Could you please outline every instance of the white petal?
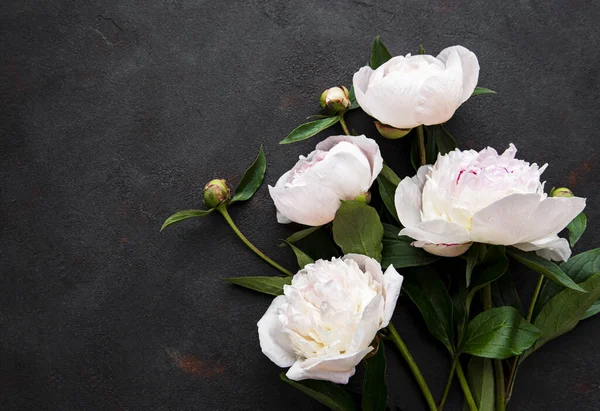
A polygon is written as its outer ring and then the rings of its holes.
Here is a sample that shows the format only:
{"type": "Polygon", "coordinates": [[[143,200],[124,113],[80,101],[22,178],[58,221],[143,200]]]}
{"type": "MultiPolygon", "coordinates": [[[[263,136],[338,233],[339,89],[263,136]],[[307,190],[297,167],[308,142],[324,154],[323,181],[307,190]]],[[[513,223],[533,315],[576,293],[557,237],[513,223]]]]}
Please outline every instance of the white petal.
{"type": "Polygon", "coordinates": [[[296,360],[296,356],[290,346],[290,342],[288,337],[282,330],[282,325],[278,318],[278,310],[280,305],[286,302],[286,296],[278,296],[273,301],[261,319],[257,324],[260,344],[263,353],[272,361],[277,365],[281,367],[290,367],[296,360]]]}
{"type": "Polygon", "coordinates": [[[474,53],[462,46],[452,46],[441,51],[437,57],[440,60],[446,63],[450,55],[455,51],[458,53],[461,61],[463,74],[463,90],[460,102],[460,105],[470,98],[478,82],[480,68],[477,57],[474,53]]]}
{"type": "Polygon", "coordinates": [[[378,294],[374,296],[364,309],[362,313],[362,317],[358,325],[350,346],[350,351],[357,351],[371,344],[380,328],[381,319],[384,311],[384,304],[385,304],[383,296],[378,294]]]}
{"type": "Polygon", "coordinates": [[[286,375],[289,379],[297,381],[307,379],[325,380],[340,384],[347,384],[350,377],[354,375],[356,366],[374,347],[368,347],[356,353],[349,353],[328,358],[312,358],[301,361],[296,361],[288,371],[286,375]]]}
{"type": "Polygon", "coordinates": [[[380,263],[376,260],[370,257],[360,254],[349,253],[342,257],[342,260],[352,260],[356,262],[358,266],[361,271],[370,273],[373,279],[383,284],[384,277],[383,276],[383,272],[380,263]]]}
{"type": "Polygon", "coordinates": [[[333,220],[336,212],[340,205],[340,201],[336,193],[327,188],[310,184],[293,187],[287,189],[269,186],[269,192],[274,202],[277,209],[285,218],[298,223],[311,226],[318,226],[323,225],[333,220]]]}
{"type": "Polygon", "coordinates": [[[555,236],[546,238],[527,243],[516,244],[513,246],[524,251],[535,251],[540,256],[549,260],[560,261],[567,261],[571,254],[571,250],[568,242],[566,239],[555,236]]]}
{"type": "Polygon", "coordinates": [[[471,242],[469,231],[464,227],[454,223],[443,220],[428,220],[411,227],[406,227],[400,231],[399,235],[405,235],[419,241],[430,243],[452,245],[461,244],[471,242]]]}
{"type": "Polygon", "coordinates": [[[455,244],[451,245],[443,244],[435,244],[418,241],[411,244],[416,247],[420,247],[432,254],[444,257],[455,257],[463,254],[472,246],[472,242],[461,244],[455,244]]]}
{"type": "Polygon", "coordinates": [[[491,244],[510,245],[529,242],[555,235],[566,227],[568,223],[585,208],[585,199],[576,197],[570,198],[545,198],[540,194],[513,194],[497,201],[476,213],[473,217],[471,235],[473,241],[491,244]]]}
{"type": "Polygon", "coordinates": [[[385,303],[383,319],[382,323],[379,328],[387,327],[392,317],[400,292],[403,280],[403,276],[398,273],[391,264],[384,273],[384,291],[385,303]]]}
{"type": "Polygon", "coordinates": [[[288,224],[292,222],[293,221],[285,217],[278,209],[276,213],[277,221],[278,223],[283,224],[288,224]]]}
{"type": "Polygon", "coordinates": [[[421,189],[415,179],[416,178],[405,177],[399,184],[395,193],[395,205],[397,213],[401,223],[405,227],[410,227],[418,225],[421,221],[422,195],[421,189]]]}

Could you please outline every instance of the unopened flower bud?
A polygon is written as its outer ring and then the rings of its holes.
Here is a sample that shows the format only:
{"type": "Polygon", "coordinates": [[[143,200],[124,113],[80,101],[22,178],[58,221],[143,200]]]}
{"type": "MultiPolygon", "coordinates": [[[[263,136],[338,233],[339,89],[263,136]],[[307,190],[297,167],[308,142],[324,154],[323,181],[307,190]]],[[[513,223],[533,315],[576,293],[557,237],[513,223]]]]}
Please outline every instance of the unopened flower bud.
{"type": "Polygon", "coordinates": [[[375,121],[375,125],[379,133],[384,137],[388,139],[398,139],[403,137],[407,135],[412,129],[405,129],[395,128],[391,126],[382,123],[378,121],[375,121]]]}
{"type": "Polygon", "coordinates": [[[206,206],[210,208],[214,208],[225,201],[229,199],[230,194],[230,190],[226,183],[226,180],[222,179],[214,179],[207,183],[204,189],[203,195],[206,206]]]}
{"type": "Polygon", "coordinates": [[[550,193],[551,198],[552,197],[562,197],[567,198],[574,197],[574,195],[570,189],[563,187],[559,187],[561,188],[553,188],[550,193]]]}
{"type": "Polygon", "coordinates": [[[369,204],[371,199],[371,194],[368,190],[367,192],[360,195],[355,198],[356,201],[360,201],[366,203],[364,204],[369,204]]]}
{"type": "Polygon", "coordinates": [[[333,87],[328,89],[323,92],[320,98],[320,103],[322,108],[327,112],[333,114],[338,113],[342,111],[346,111],[350,107],[351,103],[348,89],[342,85],[337,87],[333,87]]]}

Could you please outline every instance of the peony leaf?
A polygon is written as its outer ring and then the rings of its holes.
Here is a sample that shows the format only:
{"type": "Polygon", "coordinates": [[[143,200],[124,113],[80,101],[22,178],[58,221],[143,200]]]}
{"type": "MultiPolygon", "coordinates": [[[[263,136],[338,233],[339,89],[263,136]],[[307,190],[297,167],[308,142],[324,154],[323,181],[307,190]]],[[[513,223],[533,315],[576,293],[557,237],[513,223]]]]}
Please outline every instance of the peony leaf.
{"type": "Polygon", "coordinates": [[[410,298],[420,311],[431,334],[437,339],[452,353],[454,353],[453,346],[453,305],[447,289],[440,276],[431,267],[422,267],[418,268],[410,268],[404,271],[404,280],[402,289],[410,298]]]}
{"type": "Polygon", "coordinates": [[[495,306],[511,306],[518,310],[521,313],[523,313],[523,307],[514,282],[509,272],[492,283],[492,298],[495,306]]]}
{"type": "Polygon", "coordinates": [[[207,210],[186,210],[180,211],[172,215],[166,219],[161,228],[160,231],[164,230],[167,227],[171,225],[190,218],[202,217],[211,213],[213,209],[207,210]]]}
{"type": "Polygon", "coordinates": [[[266,169],[266,160],[262,145],[261,145],[258,156],[252,164],[246,171],[237,187],[234,196],[230,199],[230,204],[239,201],[245,201],[251,198],[259,188],[263,180],[266,169]]]}
{"type": "Polygon", "coordinates": [[[349,97],[351,104],[348,110],[352,110],[360,107],[360,106],[356,99],[354,88],[354,86],[352,85],[349,91],[349,97]]]}
{"type": "Polygon", "coordinates": [[[496,359],[503,359],[519,355],[534,344],[541,334],[540,330],[531,324],[513,307],[498,307],[482,312],[469,322],[459,351],[480,357],[496,359]]]}
{"type": "Polygon", "coordinates": [[[486,88],[480,87],[476,87],[473,92],[472,95],[472,96],[476,96],[482,94],[496,94],[496,92],[492,90],[486,88]]]}
{"type": "Polygon", "coordinates": [[[391,54],[383,43],[380,36],[376,36],[376,37],[373,43],[371,55],[370,60],[370,67],[374,70],[392,58],[391,54]]]}
{"type": "Polygon", "coordinates": [[[284,242],[279,245],[280,247],[284,247],[285,246],[287,242],[292,243],[294,243],[310,235],[321,228],[321,226],[315,226],[313,227],[309,227],[305,229],[299,231],[293,234],[287,238],[284,242]]]}
{"type": "Polygon", "coordinates": [[[277,296],[283,294],[283,285],[291,285],[292,277],[278,277],[256,276],[254,277],[223,278],[224,281],[260,292],[266,294],[277,296]]]}
{"type": "Polygon", "coordinates": [[[326,226],[323,226],[293,243],[307,254],[311,256],[314,260],[323,259],[329,260],[333,257],[339,257],[341,253],[332,239],[331,233],[328,233],[326,226]]]}
{"type": "Polygon", "coordinates": [[[411,163],[416,172],[420,167],[419,151],[418,142],[418,138],[413,138],[412,141],[410,155],[411,163]]]}
{"type": "Polygon", "coordinates": [[[587,292],[578,285],[560,268],[555,264],[539,256],[533,252],[526,252],[513,248],[509,248],[507,251],[510,256],[535,271],[549,278],[553,281],[565,287],[581,292],[587,292]]]}
{"type": "Polygon", "coordinates": [[[437,159],[437,153],[444,155],[457,148],[457,143],[453,137],[441,123],[440,125],[425,126],[425,131],[427,136],[428,146],[428,151],[432,151],[428,155],[428,163],[434,163],[437,159]],[[434,147],[429,148],[430,143],[434,147]]]}
{"type": "Polygon", "coordinates": [[[600,300],[597,300],[586,312],[582,317],[581,320],[586,319],[599,313],[600,313],[600,300]]]}
{"type": "Polygon", "coordinates": [[[336,124],[339,120],[339,115],[329,117],[309,122],[303,124],[294,129],[284,140],[280,141],[279,145],[280,144],[288,144],[293,143],[307,139],[328,128],[336,124]]]}
{"type": "Polygon", "coordinates": [[[571,247],[574,247],[577,242],[581,237],[585,231],[587,226],[587,217],[583,212],[578,215],[569,223],[567,227],[569,231],[569,240],[571,247]]]}
{"type": "Polygon", "coordinates": [[[331,410],[338,411],[356,411],[357,407],[349,393],[339,386],[331,382],[327,381],[312,380],[294,381],[287,378],[285,373],[281,373],[280,378],[285,382],[291,385],[326,406],[331,410]]]}
{"type": "Polygon", "coordinates": [[[505,254],[505,247],[503,246],[493,245],[488,247],[484,257],[479,264],[475,266],[470,287],[472,292],[481,288],[487,284],[496,280],[504,274],[508,268],[509,262],[505,254]]]}
{"type": "Polygon", "coordinates": [[[474,243],[469,249],[467,254],[466,269],[466,284],[469,288],[471,281],[472,273],[475,266],[486,252],[484,244],[478,243],[474,243]]]}
{"type": "Polygon", "coordinates": [[[384,231],[377,211],[373,208],[360,201],[343,201],[336,214],[333,224],[333,237],[335,242],[342,250],[344,254],[353,253],[362,254],[374,258],[381,263],[382,240],[384,231]]]}
{"type": "Polygon", "coordinates": [[[300,269],[304,268],[305,265],[309,264],[314,263],[314,260],[308,255],[288,241],[284,241],[293,251],[297,259],[297,262],[300,269]]]}
{"type": "Polygon", "coordinates": [[[389,224],[383,224],[384,228],[384,236],[382,242],[383,246],[382,257],[382,266],[385,267],[392,265],[397,269],[408,267],[413,267],[427,265],[432,263],[440,259],[440,257],[429,253],[422,249],[411,245],[413,241],[411,238],[397,235],[401,229],[389,224]]]}
{"type": "Polygon", "coordinates": [[[383,341],[380,340],[376,351],[374,355],[365,361],[365,374],[363,382],[362,411],[385,411],[388,400],[388,390],[385,377],[386,369],[386,361],[383,341]]]}
{"type": "Polygon", "coordinates": [[[399,220],[395,206],[395,193],[399,183],[400,179],[391,168],[390,169],[385,163],[382,170],[377,178],[379,192],[386,208],[394,218],[395,220],[399,222],[399,220]]]}
{"type": "MultiPolygon", "coordinates": [[[[482,411],[495,411],[495,393],[494,372],[492,362],[489,358],[472,357],[468,363],[467,372],[467,380],[472,393],[479,410],[482,411]]],[[[467,404],[465,404],[465,409],[468,410],[467,404]]]]}

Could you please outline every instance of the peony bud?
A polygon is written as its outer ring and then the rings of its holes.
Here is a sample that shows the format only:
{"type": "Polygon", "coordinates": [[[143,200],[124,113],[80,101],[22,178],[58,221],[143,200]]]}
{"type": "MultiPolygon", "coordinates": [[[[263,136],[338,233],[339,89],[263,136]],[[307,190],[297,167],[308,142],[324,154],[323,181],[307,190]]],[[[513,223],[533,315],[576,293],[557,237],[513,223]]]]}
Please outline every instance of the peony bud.
{"type": "Polygon", "coordinates": [[[559,187],[561,188],[553,188],[550,193],[551,198],[552,197],[560,197],[569,198],[574,197],[574,195],[570,189],[563,187],[559,187]]]}
{"type": "Polygon", "coordinates": [[[384,124],[378,121],[374,121],[375,125],[379,133],[384,137],[388,139],[398,139],[403,137],[407,135],[412,129],[409,128],[407,129],[394,128],[394,127],[384,124]]]}
{"type": "Polygon", "coordinates": [[[333,114],[345,111],[349,108],[351,104],[349,96],[349,92],[347,88],[343,86],[333,87],[324,91],[320,98],[320,103],[322,108],[329,113],[333,114]]]}
{"type": "Polygon", "coordinates": [[[226,183],[226,179],[214,179],[207,183],[205,187],[203,192],[204,202],[208,207],[213,208],[217,207],[220,204],[229,199],[230,194],[230,190],[226,183]]]}

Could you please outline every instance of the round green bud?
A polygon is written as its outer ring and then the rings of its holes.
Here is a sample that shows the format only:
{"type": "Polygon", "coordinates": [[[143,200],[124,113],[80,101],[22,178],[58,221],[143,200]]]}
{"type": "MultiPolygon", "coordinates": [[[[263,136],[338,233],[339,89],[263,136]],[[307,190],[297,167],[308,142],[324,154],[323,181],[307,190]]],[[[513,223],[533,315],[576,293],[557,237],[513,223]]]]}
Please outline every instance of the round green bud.
{"type": "Polygon", "coordinates": [[[567,198],[574,197],[574,195],[570,189],[563,187],[559,187],[561,188],[553,188],[550,193],[551,198],[552,197],[563,197],[567,198]]]}
{"type": "Polygon", "coordinates": [[[321,95],[320,100],[320,104],[323,109],[328,113],[335,114],[340,112],[345,111],[350,107],[351,103],[348,89],[342,85],[337,87],[333,87],[324,91],[321,95]]]}
{"type": "Polygon", "coordinates": [[[207,183],[204,189],[203,195],[204,201],[207,207],[211,208],[215,208],[220,204],[229,199],[230,194],[230,190],[226,183],[226,180],[222,179],[214,179],[207,183]]]}
{"type": "Polygon", "coordinates": [[[388,139],[398,139],[403,137],[407,135],[412,129],[403,129],[395,128],[391,126],[384,124],[378,121],[375,121],[375,125],[379,133],[384,137],[388,139]]]}

